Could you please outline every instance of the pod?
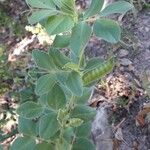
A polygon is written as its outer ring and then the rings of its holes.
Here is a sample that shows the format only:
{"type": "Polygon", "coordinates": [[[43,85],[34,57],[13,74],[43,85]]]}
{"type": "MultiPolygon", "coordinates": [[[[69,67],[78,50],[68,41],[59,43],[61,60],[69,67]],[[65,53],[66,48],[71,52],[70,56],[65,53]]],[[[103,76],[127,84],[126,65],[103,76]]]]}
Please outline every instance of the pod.
{"type": "Polygon", "coordinates": [[[88,71],[83,74],[82,79],[85,86],[90,84],[91,83],[92,83],[97,80],[104,76],[110,72],[111,72],[114,67],[115,63],[115,59],[113,58],[111,58],[102,64],[96,67],[91,70],[88,71]]]}

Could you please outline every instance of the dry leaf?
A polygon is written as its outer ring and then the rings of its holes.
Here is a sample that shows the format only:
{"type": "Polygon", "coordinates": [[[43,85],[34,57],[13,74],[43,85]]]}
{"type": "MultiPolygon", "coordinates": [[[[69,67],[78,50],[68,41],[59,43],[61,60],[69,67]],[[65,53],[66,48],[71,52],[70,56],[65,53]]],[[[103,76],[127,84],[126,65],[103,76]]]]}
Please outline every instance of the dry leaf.
{"type": "Polygon", "coordinates": [[[143,127],[145,124],[145,114],[146,116],[149,112],[150,114],[150,103],[149,103],[145,105],[142,110],[139,111],[137,116],[136,117],[136,121],[138,124],[138,125],[143,127]]]}

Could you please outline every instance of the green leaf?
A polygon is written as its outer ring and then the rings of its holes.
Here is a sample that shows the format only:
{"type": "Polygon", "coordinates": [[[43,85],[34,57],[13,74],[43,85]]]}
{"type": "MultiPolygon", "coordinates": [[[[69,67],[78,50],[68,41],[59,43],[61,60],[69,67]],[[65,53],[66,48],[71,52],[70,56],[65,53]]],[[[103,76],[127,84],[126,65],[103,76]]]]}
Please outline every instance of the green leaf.
{"type": "Polygon", "coordinates": [[[73,144],[73,149],[71,150],[88,150],[86,149],[91,150],[95,150],[95,146],[93,145],[91,141],[85,138],[78,138],[74,141],[76,142],[73,144]]]}
{"type": "Polygon", "coordinates": [[[52,143],[43,142],[38,144],[37,144],[34,150],[54,150],[54,145],[50,144],[52,143]]]}
{"type": "Polygon", "coordinates": [[[86,123],[85,123],[78,127],[77,127],[75,131],[76,131],[76,137],[88,137],[86,138],[90,137],[91,131],[91,121],[86,123]]]}
{"type": "Polygon", "coordinates": [[[93,30],[95,34],[95,35],[107,41],[107,42],[116,43],[120,40],[121,35],[121,31],[120,27],[117,22],[114,21],[110,19],[101,19],[97,20],[94,24],[93,30]]]}
{"type": "Polygon", "coordinates": [[[62,69],[63,66],[70,61],[70,59],[62,53],[61,52],[60,50],[53,48],[52,47],[49,51],[49,54],[53,59],[54,64],[59,68],[62,69]]]}
{"type": "Polygon", "coordinates": [[[0,146],[0,150],[3,150],[3,148],[1,144],[0,146]]]}
{"type": "Polygon", "coordinates": [[[107,6],[100,12],[100,16],[103,16],[104,17],[115,13],[124,14],[128,11],[133,8],[133,4],[132,6],[129,2],[123,1],[120,1],[112,3],[107,6]]]}
{"type": "Polygon", "coordinates": [[[64,136],[63,134],[64,139],[70,143],[71,143],[72,139],[73,139],[74,133],[73,128],[69,127],[68,127],[64,130],[64,136]]]}
{"type": "MultiPolygon", "coordinates": [[[[60,9],[64,12],[70,15],[73,15],[74,17],[75,13],[75,1],[73,0],[61,0],[61,8],[60,9]]],[[[57,0],[55,0],[55,1],[56,1],[57,0]]]]}
{"type": "Polygon", "coordinates": [[[33,119],[34,118],[38,117],[42,114],[44,110],[42,106],[41,105],[34,102],[25,102],[24,104],[20,105],[21,106],[17,109],[17,113],[21,116],[25,118],[33,119]]]}
{"type": "Polygon", "coordinates": [[[34,149],[34,148],[36,144],[35,140],[33,138],[27,137],[20,137],[15,140],[10,148],[10,150],[17,150],[19,147],[19,150],[30,150],[34,149]]]}
{"type": "Polygon", "coordinates": [[[49,93],[48,92],[47,98],[47,102],[50,107],[57,110],[64,107],[66,103],[66,98],[64,92],[60,86],[56,84],[55,85],[49,93]]]}
{"type": "Polygon", "coordinates": [[[50,71],[54,69],[55,67],[55,66],[51,57],[46,53],[38,50],[34,50],[32,53],[32,56],[35,62],[39,68],[50,71]]]}
{"type": "Polygon", "coordinates": [[[103,6],[104,2],[104,0],[92,0],[90,7],[87,9],[84,15],[84,18],[87,18],[95,15],[100,12],[103,6]]]}
{"type": "Polygon", "coordinates": [[[68,44],[69,46],[71,36],[69,35],[56,35],[56,36],[53,43],[53,47],[59,48],[63,48],[68,47],[68,44]]]}
{"type": "Polygon", "coordinates": [[[76,101],[78,105],[79,104],[83,104],[87,103],[90,97],[91,97],[92,89],[93,88],[90,88],[84,87],[82,96],[81,97],[77,97],[76,101]]]}
{"type": "Polygon", "coordinates": [[[105,61],[98,57],[94,57],[96,58],[91,58],[87,63],[84,69],[86,70],[90,70],[98,66],[104,62],[105,61]]]}
{"type": "Polygon", "coordinates": [[[31,100],[29,101],[33,100],[34,96],[34,92],[32,88],[27,87],[23,89],[20,91],[20,97],[21,103],[24,102],[28,101],[31,100]]]}
{"type": "Polygon", "coordinates": [[[49,34],[50,35],[58,34],[63,32],[68,31],[74,26],[74,22],[72,18],[68,16],[59,15],[57,16],[53,16],[48,19],[45,24],[45,27],[47,31],[49,34]]]}
{"type": "Polygon", "coordinates": [[[49,140],[53,135],[54,137],[54,135],[59,129],[59,124],[57,120],[57,114],[55,113],[52,113],[45,115],[40,118],[39,129],[39,133],[40,137],[46,140],[49,140]]]}
{"type": "Polygon", "coordinates": [[[79,72],[79,68],[80,69],[78,65],[72,62],[67,62],[69,63],[65,64],[63,68],[68,69],[70,69],[76,72],[79,72]]]}
{"type": "Polygon", "coordinates": [[[26,135],[35,136],[37,135],[36,130],[37,126],[36,128],[36,122],[30,119],[25,118],[21,117],[19,117],[18,126],[19,133],[22,133],[26,135]]]}
{"type": "Polygon", "coordinates": [[[38,95],[42,95],[48,93],[53,87],[56,82],[55,77],[55,75],[53,74],[48,74],[41,76],[37,81],[35,91],[35,93],[38,95]]]}
{"type": "Polygon", "coordinates": [[[70,47],[74,54],[78,57],[79,57],[81,53],[84,49],[90,38],[91,34],[91,27],[86,24],[86,22],[79,22],[73,29],[70,42],[70,47]]]}
{"type": "Polygon", "coordinates": [[[49,9],[54,9],[55,7],[54,2],[53,4],[53,0],[26,0],[27,4],[28,4],[32,7],[38,8],[49,9]]]}
{"type": "Polygon", "coordinates": [[[70,88],[70,90],[73,94],[77,96],[81,96],[83,92],[83,86],[82,81],[80,75],[76,72],[72,71],[69,75],[67,81],[66,80],[66,84],[68,88],[69,90],[70,88]]]}
{"type": "Polygon", "coordinates": [[[47,106],[47,97],[48,93],[41,95],[38,100],[39,104],[43,106],[47,106]]]}
{"type": "Polygon", "coordinates": [[[39,10],[33,11],[31,16],[28,17],[28,20],[30,24],[34,24],[39,22],[43,20],[44,19],[49,18],[47,17],[53,16],[58,14],[58,11],[54,9],[52,10],[46,9],[42,9],[44,10],[39,10]]]}
{"type": "Polygon", "coordinates": [[[85,121],[89,121],[90,120],[95,116],[96,112],[94,109],[88,106],[82,105],[77,105],[74,109],[73,111],[72,109],[71,116],[73,118],[79,118],[85,121]]]}

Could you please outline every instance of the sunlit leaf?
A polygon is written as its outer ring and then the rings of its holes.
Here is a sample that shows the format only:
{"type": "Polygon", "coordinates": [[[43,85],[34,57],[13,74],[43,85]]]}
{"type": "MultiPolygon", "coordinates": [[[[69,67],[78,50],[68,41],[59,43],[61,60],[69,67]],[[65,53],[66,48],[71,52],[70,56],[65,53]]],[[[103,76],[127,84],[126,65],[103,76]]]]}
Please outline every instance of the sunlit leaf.
{"type": "Polygon", "coordinates": [[[121,31],[120,27],[118,23],[110,19],[100,19],[98,20],[94,23],[94,25],[93,30],[96,36],[97,36],[107,41],[107,42],[116,43],[120,40],[121,36],[121,31]]]}
{"type": "Polygon", "coordinates": [[[118,1],[113,3],[112,3],[107,6],[100,12],[100,16],[107,16],[115,13],[124,14],[128,11],[132,9],[133,8],[133,4],[132,6],[129,2],[123,1],[118,1]]]}
{"type": "Polygon", "coordinates": [[[99,13],[103,6],[104,2],[104,0],[92,0],[90,7],[87,9],[84,15],[84,18],[87,18],[97,14],[98,13],[99,13]]]}

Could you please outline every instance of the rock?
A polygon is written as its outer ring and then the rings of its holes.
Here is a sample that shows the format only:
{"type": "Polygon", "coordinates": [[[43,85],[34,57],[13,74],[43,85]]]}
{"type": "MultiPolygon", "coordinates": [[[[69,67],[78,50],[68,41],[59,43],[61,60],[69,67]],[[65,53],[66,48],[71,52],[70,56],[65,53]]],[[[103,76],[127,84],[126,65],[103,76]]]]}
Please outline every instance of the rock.
{"type": "Polygon", "coordinates": [[[128,66],[132,64],[132,63],[129,59],[125,58],[121,58],[123,59],[120,59],[120,64],[124,66],[128,66]]]}
{"type": "Polygon", "coordinates": [[[127,50],[123,49],[122,48],[119,52],[118,56],[120,57],[124,57],[128,55],[129,53],[127,50]]]}

